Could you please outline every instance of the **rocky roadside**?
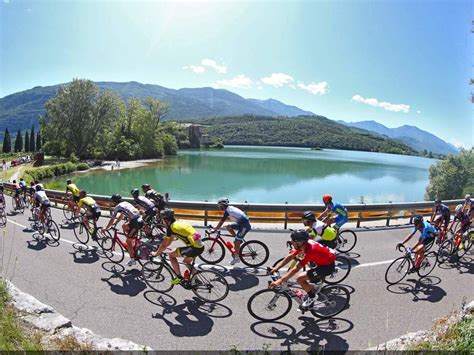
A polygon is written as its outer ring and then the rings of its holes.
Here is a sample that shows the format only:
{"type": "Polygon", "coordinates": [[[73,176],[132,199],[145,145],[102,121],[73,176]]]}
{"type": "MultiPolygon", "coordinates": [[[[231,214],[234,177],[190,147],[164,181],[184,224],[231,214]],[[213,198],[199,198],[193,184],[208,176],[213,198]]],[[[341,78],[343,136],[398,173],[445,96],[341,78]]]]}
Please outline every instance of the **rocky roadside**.
{"type": "Polygon", "coordinates": [[[41,343],[45,350],[67,350],[65,349],[58,349],[58,344],[70,343],[80,347],[81,350],[88,350],[111,351],[115,350],[138,351],[148,351],[153,350],[149,347],[126,340],[118,338],[105,338],[93,333],[91,330],[74,326],[71,321],[56,311],[51,307],[42,303],[32,296],[21,291],[10,282],[6,281],[9,294],[11,298],[10,302],[17,311],[21,322],[25,324],[27,330],[30,334],[35,333],[39,334],[41,338],[41,343]]]}

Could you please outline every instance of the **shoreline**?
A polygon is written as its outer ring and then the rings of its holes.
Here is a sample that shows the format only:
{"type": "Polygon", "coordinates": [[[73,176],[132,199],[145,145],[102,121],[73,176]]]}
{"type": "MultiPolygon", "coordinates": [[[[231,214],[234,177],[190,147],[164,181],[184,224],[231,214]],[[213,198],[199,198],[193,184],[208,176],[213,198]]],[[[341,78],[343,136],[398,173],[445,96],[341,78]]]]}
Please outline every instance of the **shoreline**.
{"type": "Polygon", "coordinates": [[[158,158],[154,159],[144,159],[125,161],[119,161],[118,166],[116,161],[107,160],[103,161],[101,165],[92,167],[87,170],[81,172],[86,172],[94,170],[99,170],[99,169],[112,171],[128,169],[142,167],[162,160],[164,159],[158,158]]]}

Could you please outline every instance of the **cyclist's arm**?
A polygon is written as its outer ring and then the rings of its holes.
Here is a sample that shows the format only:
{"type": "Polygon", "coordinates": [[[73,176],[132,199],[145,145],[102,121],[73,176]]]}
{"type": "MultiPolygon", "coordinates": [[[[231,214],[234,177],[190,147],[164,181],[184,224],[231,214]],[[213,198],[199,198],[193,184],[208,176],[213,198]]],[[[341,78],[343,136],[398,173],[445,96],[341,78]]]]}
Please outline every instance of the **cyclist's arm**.
{"type": "Polygon", "coordinates": [[[282,283],[286,282],[300,271],[302,268],[301,262],[299,262],[295,267],[290,270],[283,276],[279,279],[271,283],[270,286],[272,288],[280,286],[282,283]]]}
{"type": "Polygon", "coordinates": [[[326,208],[318,217],[318,219],[323,220],[321,219],[325,217],[328,216],[330,210],[328,209],[330,208],[326,208]]]}
{"type": "Polygon", "coordinates": [[[151,253],[152,257],[153,256],[161,255],[168,246],[172,243],[173,239],[172,237],[166,237],[166,235],[163,239],[163,240],[159,247],[156,251],[151,253]]]}
{"type": "Polygon", "coordinates": [[[116,225],[117,224],[122,220],[123,220],[124,216],[123,214],[120,214],[118,217],[115,215],[112,216],[109,222],[105,228],[105,229],[109,229],[112,225],[116,225]]]}
{"type": "Polygon", "coordinates": [[[227,217],[226,212],[224,212],[224,215],[218,223],[216,227],[213,229],[216,230],[220,229],[226,220],[228,216],[227,217]]]}
{"type": "Polygon", "coordinates": [[[271,270],[271,273],[274,273],[287,264],[297,256],[295,255],[293,255],[293,251],[291,251],[289,255],[288,255],[276,266],[271,270]]]}
{"type": "Polygon", "coordinates": [[[415,230],[413,233],[411,233],[408,237],[407,235],[406,239],[401,243],[404,244],[410,240],[416,232],[415,230]]]}

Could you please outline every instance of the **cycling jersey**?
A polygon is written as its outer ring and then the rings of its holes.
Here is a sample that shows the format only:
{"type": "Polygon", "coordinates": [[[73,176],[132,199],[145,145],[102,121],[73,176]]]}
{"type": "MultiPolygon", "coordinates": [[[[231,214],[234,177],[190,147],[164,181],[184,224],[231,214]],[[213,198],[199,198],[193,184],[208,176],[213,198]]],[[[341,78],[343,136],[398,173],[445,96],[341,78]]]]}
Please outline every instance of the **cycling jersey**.
{"type": "Polygon", "coordinates": [[[232,206],[228,206],[225,211],[223,216],[222,219],[225,220],[229,218],[233,221],[239,224],[246,224],[249,222],[249,218],[243,211],[236,207],[232,206]]]}
{"type": "Polygon", "coordinates": [[[122,201],[115,207],[113,211],[113,215],[114,217],[119,213],[126,215],[130,220],[136,218],[140,217],[140,213],[139,212],[133,205],[128,202],[124,201],[122,201]]]}
{"type": "Polygon", "coordinates": [[[20,181],[19,184],[19,188],[20,186],[21,190],[26,190],[27,186],[25,181],[20,181]]]}
{"type": "Polygon", "coordinates": [[[155,207],[154,203],[147,198],[142,196],[138,196],[137,198],[134,198],[134,202],[138,205],[146,210],[154,209],[155,207]]]}
{"type": "Polygon", "coordinates": [[[166,203],[165,202],[163,196],[158,192],[152,189],[149,190],[145,192],[145,197],[153,201],[153,202],[158,209],[162,209],[164,208],[166,203]]]}
{"type": "Polygon", "coordinates": [[[340,204],[335,202],[334,202],[332,206],[332,208],[330,208],[330,211],[339,215],[343,217],[348,217],[348,212],[346,208],[340,204]]]}
{"type": "MultiPolygon", "coordinates": [[[[314,262],[319,266],[325,266],[333,264],[336,259],[335,251],[331,249],[316,242],[310,240],[306,244],[304,252],[304,257],[300,262],[301,266],[304,266],[310,262],[314,262]]],[[[296,248],[292,253],[293,256],[297,256],[301,252],[296,248]]]]}
{"type": "Polygon", "coordinates": [[[437,214],[441,214],[440,213],[444,216],[450,215],[451,213],[451,212],[448,206],[444,205],[445,204],[441,204],[437,206],[435,206],[435,211],[437,214]]]}
{"type": "Polygon", "coordinates": [[[73,196],[78,197],[79,197],[79,193],[80,191],[78,187],[73,183],[67,185],[66,192],[69,191],[71,192],[73,196]]]}
{"type": "MultiPolygon", "coordinates": [[[[431,224],[426,221],[424,221],[423,224],[423,228],[420,232],[421,234],[419,240],[422,240],[426,238],[431,238],[436,234],[436,230],[435,229],[431,224]]],[[[413,234],[420,230],[419,229],[415,227],[413,234]]]]}
{"type": "Polygon", "coordinates": [[[169,225],[167,229],[166,238],[170,238],[175,237],[181,241],[187,246],[198,248],[203,248],[203,245],[201,241],[201,237],[192,226],[186,223],[178,221],[175,221],[169,225]]]}
{"type": "Polygon", "coordinates": [[[79,200],[78,205],[78,207],[80,207],[84,206],[91,210],[95,210],[99,207],[94,199],[88,196],[79,200]]]}
{"type": "Polygon", "coordinates": [[[43,204],[48,203],[49,205],[49,200],[47,196],[45,191],[37,191],[35,194],[35,201],[36,201],[41,204],[43,204]]]}
{"type": "Polygon", "coordinates": [[[336,239],[336,231],[332,228],[328,226],[324,223],[322,221],[316,220],[310,228],[310,235],[315,236],[319,236],[324,240],[331,241],[335,239],[336,239]]]}

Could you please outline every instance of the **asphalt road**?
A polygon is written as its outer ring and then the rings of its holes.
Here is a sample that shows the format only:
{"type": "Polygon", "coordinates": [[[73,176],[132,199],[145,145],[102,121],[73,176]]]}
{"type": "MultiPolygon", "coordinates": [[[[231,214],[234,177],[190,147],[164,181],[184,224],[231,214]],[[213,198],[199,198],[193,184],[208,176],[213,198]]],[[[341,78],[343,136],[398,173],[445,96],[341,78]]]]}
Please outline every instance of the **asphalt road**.
{"type": "MultiPolygon", "coordinates": [[[[358,244],[351,255],[354,266],[350,275],[344,283],[351,293],[350,307],[332,320],[318,320],[309,313],[302,315],[294,304],[291,312],[278,322],[266,323],[260,322],[251,317],[246,308],[248,298],[256,291],[266,287],[269,278],[262,271],[239,268],[224,271],[231,290],[228,297],[218,304],[203,304],[190,292],[178,286],[165,295],[151,291],[141,279],[139,267],[130,268],[125,266],[114,269],[112,264],[91,244],[89,251],[79,248],[72,231],[68,229],[61,211],[53,209],[53,219],[62,224],[59,244],[42,238],[32,230],[28,210],[23,215],[10,213],[11,200],[7,197],[8,224],[0,232],[0,274],[11,281],[23,291],[32,295],[72,320],[76,326],[88,328],[102,336],[123,338],[160,350],[319,350],[358,350],[373,346],[412,331],[431,328],[434,319],[445,315],[462,304],[463,299],[472,300],[474,295],[474,255],[472,250],[458,264],[448,264],[436,268],[430,276],[421,280],[411,275],[400,284],[388,287],[384,280],[384,274],[388,264],[401,254],[394,248],[411,230],[406,228],[358,231],[358,244]]],[[[259,239],[270,247],[269,265],[286,254],[287,232],[250,232],[246,239],[259,239]]],[[[228,266],[229,256],[223,260],[223,265],[228,266]]],[[[99,224],[104,225],[107,220],[103,219],[99,224]]]]}

